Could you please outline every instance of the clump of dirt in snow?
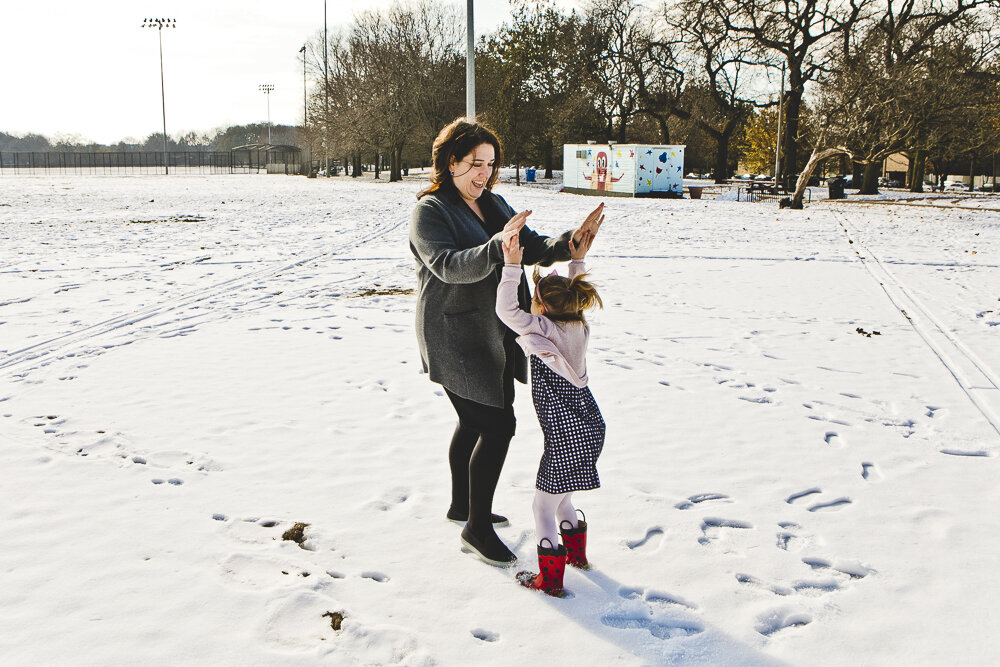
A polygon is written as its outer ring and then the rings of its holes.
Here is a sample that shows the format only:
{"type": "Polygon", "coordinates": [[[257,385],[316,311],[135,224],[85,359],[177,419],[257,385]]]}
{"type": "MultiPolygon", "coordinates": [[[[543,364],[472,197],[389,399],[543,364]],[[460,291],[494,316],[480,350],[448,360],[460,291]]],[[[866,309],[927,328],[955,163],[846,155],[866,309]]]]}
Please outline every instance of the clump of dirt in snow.
{"type": "Polygon", "coordinates": [[[292,527],[283,533],[282,539],[288,541],[292,541],[298,544],[300,548],[306,549],[304,545],[306,540],[304,533],[305,529],[311,524],[298,522],[294,524],[292,527]]]}

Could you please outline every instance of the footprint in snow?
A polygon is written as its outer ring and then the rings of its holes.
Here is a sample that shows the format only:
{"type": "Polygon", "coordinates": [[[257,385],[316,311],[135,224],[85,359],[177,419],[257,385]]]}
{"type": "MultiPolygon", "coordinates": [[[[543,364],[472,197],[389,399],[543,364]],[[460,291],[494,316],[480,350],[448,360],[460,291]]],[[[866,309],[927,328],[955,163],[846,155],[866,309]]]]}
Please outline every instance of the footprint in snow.
{"type": "Polygon", "coordinates": [[[730,529],[741,531],[755,528],[751,523],[745,521],[719,518],[715,517],[706,517],[703,521],[701,527],[703,535],[698,541],[702,546],[708,546],[721,540],[726,536],[730,529]]]}
{"type": "Polygon", "coordinates": [[[474,638],[490,643],[498,641],[500,637],[499,633],[494,632],[479,628],[475,628],[470,631],[474,638]]]}
{"type": "Polygon", "coordinates": [[[666,640],[690,636],[704,632],[704,627],[695,621],[663,618],[652,618],[642,613],[614,612],[602,616],[601,621],[605,626],[621,630],[640,630],[647,631],[657,639],[666,640]]]}
{"type": "Polygon", "coordinates": [[[779,596],[791,596],[795,591],[791,588],[775,584],[771,584],[751,575],[742,573],[738,573],[734,576],[738,582],[745,585],[763,590],[779,596]]]}
{"type": "Polygon", "coordinates": [[[664,529],[659,526],[655,526],[648,529],[644,537],[640,539],[634,539],[626,540],[625,545],[632,550],[643,547],[649,543],[654,537],[662,536],[664,533],[664,529]]]}
{"type": "Polygon", "coordinates": [[[798,501],[811,495],[822,493],[822,490],[818,487],[813,487],[793,494],[786,498],[785,502],[788,504],[793,504],[798,501]]]}
{"type": "Polygon", "coordinates": [[[829,570],[835,573],[845,575],[854,580],[862,579],[877,571],[872,568],[868,567],[856,561],[843,561],[845,560],[832,561],[828,559],[819,557],[803,557],[802,562],[814,570],[829,570]]]}
{"type": "Polygon", "coordinates": [[[680,597],[669,593],[637,587],[622,586],[618,591],[619,596],[628,600],[643,600],[647,603],[661,605],[676,605],[693,610],[697,608],[695,604],[687,601],[680,597]]]}
{"type": "Polygon", "coordinates": [[[864,480],[872,482],[876,482],[882,480],[882,474],[874,463],[868,462],[861,462],[862,470],[861,475],[864,480]]]}
{"type": "Polygon", "coordinates": [[[779,530],[776,535],[777,538],[776,545],[779,549],[790,552],[798,552],[814,541],[811,537],[802,533],[802,526],[794,522],[782,522],[778,524],[779,530]]]}
{"type": "Polygon", "coordinates": [[[755,630],[762,635],[770,637],[781,631],[789,628],[805,626],[812,622],[812,618],[809,614],[787,608],[778,608],[761,615],[757,619],[755,630]]]}
{"type": "Polygon", "coordinates": [[[405,503],[409,497],[409,490],[400,486],[399,488],[392,489],[385,493],[382,498],[368,502],[364,507],[367,509],[373,509],[384,512],[388,511],[399,505],[405,503]]]}
{"type": "Polygon", "coordinates": [[[808,512],[829,511],[837,511],[841,509],[845,506],[854,503],[851,499],[846,497],[842,497],[831,501],[814,504],[808,508],[808,512]]]}
{"type": "Polygon", "coordinates": [[[154,478],[151,480],[154,485],[161,485],[165,483],[175,486],[183,485],[183,480],[176,478],[172,478],[165,480],[161,478],[154,478]]]}
{"type": "Polygon", "coordinates": [[[729,496],[719,493],[703,493],[690,496],[686,500],[676,504],[674,508],[681,510],[688,510],[701,503],[709,501],[725,500],[729,501],[729,496]]]}
{"type": "Polygon", "coordinates": [[[996,453],[985,449],[977,450],[961,450],[948,448],[939,450],[942,454],[953,456],[991,458],[996,456],[996,453]]]}
{"type": "Polygon", "coordinates": [[[843,440],[837,432],[832,431],[828,431],[826,434],[824,439],[827,445],[836,448],[842,448],[846,445],[843,440]]]}

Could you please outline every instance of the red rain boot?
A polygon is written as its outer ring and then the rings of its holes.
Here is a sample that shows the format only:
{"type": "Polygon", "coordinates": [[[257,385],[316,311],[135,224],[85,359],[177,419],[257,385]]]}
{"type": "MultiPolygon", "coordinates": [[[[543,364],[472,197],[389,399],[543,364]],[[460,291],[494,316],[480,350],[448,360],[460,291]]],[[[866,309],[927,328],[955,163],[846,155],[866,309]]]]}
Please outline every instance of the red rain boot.
{"type": "Polygon", "coordinates": [[[549,543],[548,549],[539,543],[537,550],[540,574],[524,571],[520,572],[515,576],[521,585],[528,588],[540,590],[548,595],[555,597],[563,597],[563,583],[566,561],[566,549],[561,545],[557,548],[553,548],[551,542],[546,537],[542,540],[549,543]]]}
{"type": "Polygon", "coordinates": [[[580,569],[589,569],[590,565],[587,559],[586,552],[587,523],[582,511],[578,510],[584,518],[578,521],[578,526],[574,529],[569,521],[562,521],[560,527],[562,542],[567,552],[567,564],[580,569]]]}

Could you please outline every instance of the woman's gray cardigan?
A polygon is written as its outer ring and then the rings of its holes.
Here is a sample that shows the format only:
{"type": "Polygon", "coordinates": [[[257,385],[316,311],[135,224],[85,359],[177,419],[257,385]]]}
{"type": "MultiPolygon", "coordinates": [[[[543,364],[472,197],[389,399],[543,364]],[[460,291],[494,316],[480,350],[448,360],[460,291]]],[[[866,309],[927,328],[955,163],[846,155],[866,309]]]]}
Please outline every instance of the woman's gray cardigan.
{"type": "MultiPolygon", "coordinates": [[[[500,233],[489,236],[480,220],[449,184],[420,199],[412,214],[409,241],[416,263],[418,286],[416,310],[416,330],[423,367],[430,380],[441,384],[454,394],[485,405],[504,408],[503,382],[505,326],[495,314],[496,294],[504,261],[500,233]]],[[[541,236],[525,226],[518,237],[524,250],[523,263],[546,265],[571,259],[568,245],[572,230],[554,238],[541,236]]],[[[516,213],[502,197],[487,191],[480,197],[481,207],[486,212],[491,202],[507,221],[516,213]]],[[[514,345],[515,377],[522,383],[527,382],[527,365],[523,350],[514,345]]],[[[518,291],[520,306],[527,308],[530,302],[527,280],[522,276],[518,291]]]]}

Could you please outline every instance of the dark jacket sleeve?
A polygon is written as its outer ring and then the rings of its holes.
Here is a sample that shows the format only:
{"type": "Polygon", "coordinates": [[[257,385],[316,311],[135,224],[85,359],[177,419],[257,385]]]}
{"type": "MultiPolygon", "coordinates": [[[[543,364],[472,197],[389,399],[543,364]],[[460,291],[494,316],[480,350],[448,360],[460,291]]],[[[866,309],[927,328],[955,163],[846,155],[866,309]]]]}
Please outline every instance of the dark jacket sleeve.
{"type": "Polygon", "coordinates": [[[456,236],[458,232],[448,213],[435,201],[428,198],[421,201],[414,210],[410,232],[410,249],[436,277],[445,283],[460,284],[479,282],[489,276],[498,264],[503,263],[503,257],[500,232],[480,245],[463,248],[456,236]]]}

